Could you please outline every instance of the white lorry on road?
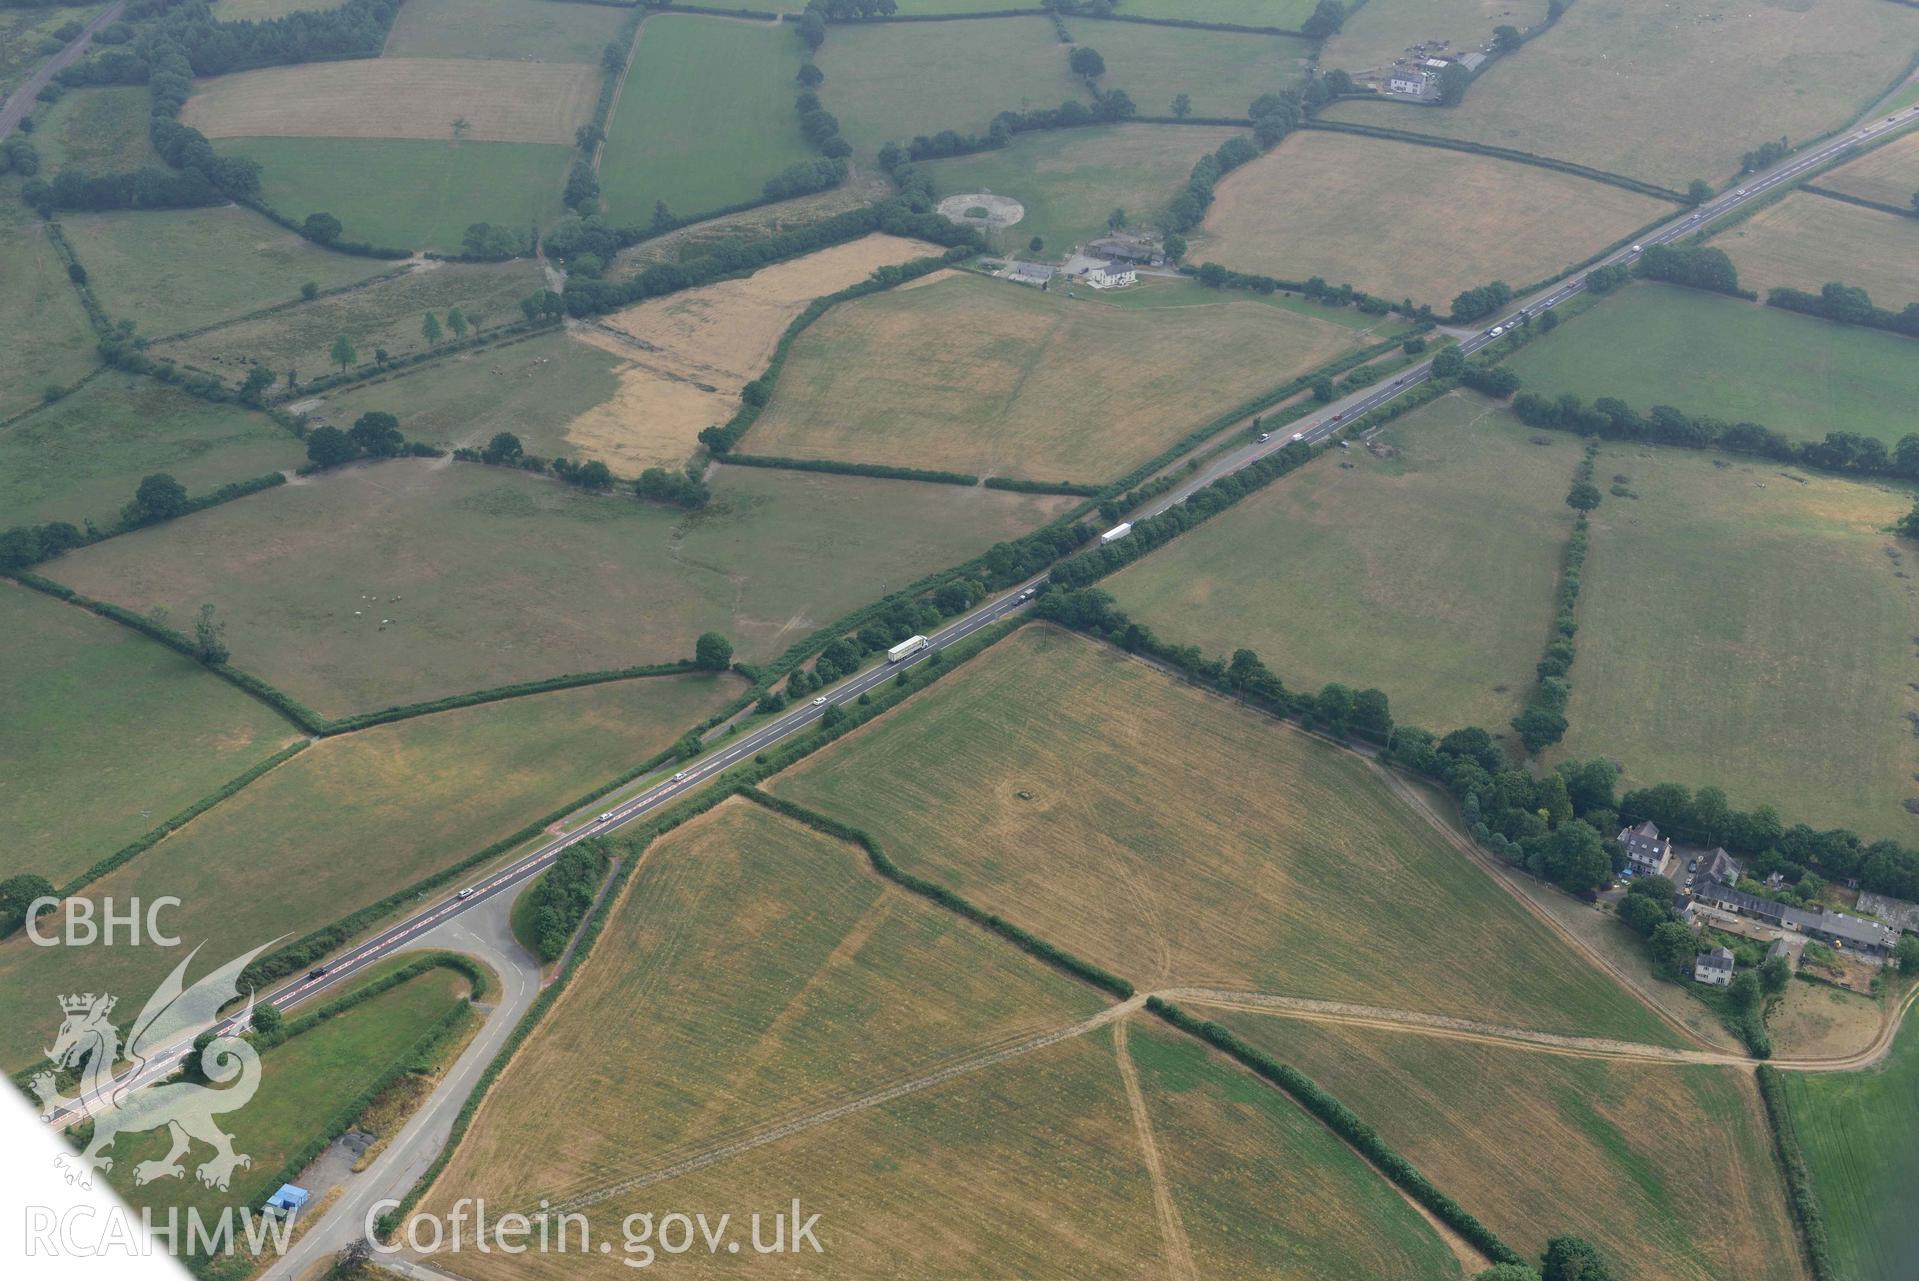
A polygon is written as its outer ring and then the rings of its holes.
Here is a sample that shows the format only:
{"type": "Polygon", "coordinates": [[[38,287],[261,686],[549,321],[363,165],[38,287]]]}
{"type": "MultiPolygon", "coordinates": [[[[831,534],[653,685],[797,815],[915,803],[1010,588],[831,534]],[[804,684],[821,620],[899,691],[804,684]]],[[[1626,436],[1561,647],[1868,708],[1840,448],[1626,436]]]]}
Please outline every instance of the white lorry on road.
{"type": "Polygon", "coordinates": [[[1131,532],[1132,526],[1131,522],[1124,522],[1108,530],[1101,534],[1099,540],[1102,545],[1109,544],[1127,536],[1131,532]]]}
{"type": "Polygon", "coordinates": [[[929,640],[923,635],[915,635],[887,649],[888,663],[897,663],[926,648],[929,640]]]}

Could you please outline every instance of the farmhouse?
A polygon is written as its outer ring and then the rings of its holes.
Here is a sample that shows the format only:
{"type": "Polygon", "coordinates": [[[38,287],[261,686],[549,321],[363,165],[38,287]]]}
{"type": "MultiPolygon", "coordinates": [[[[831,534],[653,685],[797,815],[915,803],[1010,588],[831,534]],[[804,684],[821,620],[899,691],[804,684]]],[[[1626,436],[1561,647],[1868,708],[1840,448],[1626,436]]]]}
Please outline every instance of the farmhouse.
{"type": "Polygon", "coordinates": [[[1112,272],[1100,268],[1096,268],[1085,276],[1086,284],[1097,290],[1102,290],[1129,287],[1137,282],[1137,273],[1131,270],[1112,272]]]}
{"type": "Polygon", "coordinates": [[[1131,263],[1156,266],[1164,263],[1163,250],[1158,242],[1148,237],[1124,234],[1116,234],[1093,241],[1088,247],[1089,254],[1116,263],[1131,263]]]}
{"type": "Polygon", "coordinates": [[[1048,265],[1024,261],[1015,261],[1008,275],[1008,279],[1020,283],[1045,287],[1057,272],[1055,267],[1048,265]]]}
{"type": "Polygon", "coordinates": [[[1698,954],[1695,959],[1694,978],[1698,982],[1726,988],[1732,979],[1736,964],[1733,953],[1728,949],[1722,946],[1698,954]]]}
{"type": "Polygon", "coordinates": [[[1392,93],[1412,95],[1417,96],[1426,93],[1428,74],[1422,69],[1395,67],[1388,78],[1388,91],[1392,93]]]}
{"type": "Polygon", "coordinates": [[[1729,884],[1735,883],[1742,871],[1740,865],[1721,847],[1716,847],[1701,857],[1697,873],[1698,880],[1709,882],[1717,881],[1729,884]]]}
{"type": "Polygon", "coordinates": [[[1630,826],[1621,830],[1615,840],[1624,848],[1629,870],[1637,874],[1661,874],[1670,856],[1672,843],[1670,838],[1663,837],[1655,824],[1648,820],[1636,826],[1630,826]]]}
{"type": "Polygon", "coordinates": [[[1899,930],[1882,923],[1823,908],[1789,905],[1739,890],[1722,881],[1707,881],[1695,893],[1699,901],[1728,912],[1758,920],[1869,957],[1882,959],[1891,953],[1899,938],[1899,930]]]}

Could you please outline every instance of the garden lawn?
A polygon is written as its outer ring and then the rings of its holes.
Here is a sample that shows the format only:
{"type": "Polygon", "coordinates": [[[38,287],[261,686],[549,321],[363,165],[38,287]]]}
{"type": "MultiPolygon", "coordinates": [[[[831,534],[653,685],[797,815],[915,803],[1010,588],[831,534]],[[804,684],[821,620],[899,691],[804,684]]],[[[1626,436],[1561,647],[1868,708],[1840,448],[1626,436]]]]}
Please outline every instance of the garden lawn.
{"type": "Polygon", "coordinates": [[[1893,443],[1916,429],[1912,408],[1919,395],[1919,342],[1893,334],[1827,321],[1675,286],[1640,283],[1608,298],[1506,361],[1528,389],[1550,397],[1569,392],[1589,402],[1606,396],[1621,399],[1643,414],[1660,404],[1730,422],[1755,421],[1795,439],[1816,440],[1837,429],[1893,443]]]}
{"type": "Polygon", "coordinates": [[[0,417],[15,415],[39,403],[49,388],[67,387],[98,366],[97,341],[64,264],[49,238],[45,227],[20,201],[0,197],[0,250],[5,252],[7,268],[0,272],[0,417]]]}
{"type": "Polygon", "coordinates": [[[1459,291],[1502,278],[1515,289],[1561,272],[1675,207],[1620,188],[1541,168],[1412,144],[1318,131],[1303,131],[1224,178],[1187,259],[1296,281],[1317,276],[1395,300],[1407,298],[1445,310],[1459,291]]]}
{"type": "Polygon", "coordinates": [[[1054,261],[1073,246],[1105,234],[1112,210],[1125,209],[1132,223],[1147,225],[1183,188],[1195,163],[1243,130],[1224,128],[1125,125],[1024,134],[1006,148],[929,163],[926,169],[941,195],[989,192],[1019,200],[1025,212],[1018,224],[986,233],[996,251],[1021,257],[1036,256],[1027,246],[1035,235],[1043,239],[1042,261],[1054,261]]]}
{"type": "Polygon", "coordinates": [[[132,319],[142,334],[151,337],[176,334],[299,297],[303,285],[311,283],[325,289],[365,280],[396,266],[331,252],[241,206],[216,208],[172,211],[136,211],[62,215],[61,224],[79,261],[88,269],[91,287],[105,310],[116,319],[132,319]]]}
{"type": "Polygon", "coordinates": [[[1066,19],[1078,45],[1096,48],[1107,66],[1099,82],[1101,90],[1124,89],[1143,115],[1175,115],[1171,104],[1178,93],[1188,94],[1192,115],[1243,119],[1251,102],[1262,95],[1300,86],[1314,43],[1305,39],[1119,22],[1078,22],[1066,19]]]}
{"type": "MultiPolygon", "coordinates": [[[[1726,251],[1738,271],[1741,286],[1761,293],[1783,286],[1817,294],[1828,281],[1866,287],[1877,305],[1896,312],[1919,300],[1919,218],[1864,208],[1815,194],[1795,193],[1714,238],[1711,244],[1726,251]]],[[[1907,366],[1919,361],[1919,342],[1906,340],[1907,366]]]]}
{"type": "Polygon", "coordinates": [[[1813,1188],[1831,1234],[1834,1258],[1841,1275],[1861,1281],[1905,1281],[1919,1265],[1919,1226],[1897,1191],[1919,1182],[1919,1028],[1909,1016],[1893,1044],[1890,1057],[1870,1070],[1841,1073],[1781,1073],[1793,1123],[1811,1169],[1813,1188]]]}
{"type": "Polygon", "coordinates": [[[1578,0],[1551,30],[1483,71],[1457,108],[1431,108],[1384,102],[1346,101],[1329,108],[1328,118],[1491,144],[1603,169],[1682,191],[1694,177],[1716,182],[1737,174],[1743,153],[1783,134],[1796,144],[1844,126],[1878,99],[1910,60],[1919,32],[1919,10],[1881,0],[1827,0],[1819,4],[1772,0],[1734,11],[1708,0],[1578,0]]]}
{"type": "Polygon", "coordinates": [[[650,16],[641,27],[637,49],[611,121],[600,165],[600,179],[608,218],[618,225],[647,224],[662,201],[674,215],[685,217],[761,198],[764,183],[789,165],[816,157],[799,132],[793,101],[801,88],[794,79],[805,55],[802,43],[784,26],[749,25],[708,15],[663,14],[650,16]]]}
{"type": "Polygon", "coordinates": [[[1360,1030],[1188,1003],[1191,1013],[1219,1020],[1275,1058],[1306,1073],[1379,1131],[1384,1140],[1523,1255],[1537,1258],[1549,1237],[1568,1232],[1592,1240],[1615,1265],[1617,1275],[1677,1281],[1799,1281],[1799,1249],[1759,1098],[1748,1074],[1729,1068],[1610,1062],[1405,1032],[1360,1030]]]}
{"type": "MultiPolygon", "coordinates": [[[[205,944],[202,963],[213,966],[280,937],[289,942],[448,868],[650,758],[744,687],[734,676],[656,677],[519,698],[402,721],[318,742],[95,884],[89,895],[115,899],[179,897],[166,923],[192,945],[205,944]]],[[[180,961],[170,949],[147,947],[40,948],[18,935],[0,944],[0,1059],[10,1071],[35,1059],[61,1020],[56,996],[63,991],[111,991],[136,1004],[180,961]]]]}
{"type": "Polygon", "coordinates": [[[1207,306],[1131,307],[957,273],[927,283],[839,304],[804,331],[790,351],[768,406],[743,441],[747,452],[901,465],[1042,480],[1098,483],[1114,479],[1236,406],[1360,346],[1363,336],[1308,316],[1222,294],[1207,306]]]}
{"type": "Polygon", "coordinates": [[[867,159],[889,140],[908,144],[916,135],[933,135],[949,129],[964,135],[984,133],[999,112],[1058,107],[1066,100],[1089,101],[1082,84],[1067,68],[1068,47],[1059,44],[1052,23],[1042,17],[836,26],[814,59],[827,77],[819,92],[823,107],[838,118],[845,138],[867,159]]]}
{"type": "Polygon", "coordinates": [[[1607,444],[1596,465],[1602,488],[1621,475],[1636,498],[1608,497],[1594,513],[1591,549],[1583,577],[1565,753],[1583,758],[1604,754],[1625,764],[1624,788],[1668,782],[1724,787],[1735,809],[1770,804],[1785,820],[1913,841],[1919,822],[1902,803],[1918,794],[1919,745],[1907,716],[1919,709],[1913,639],[1919,632],[1919,595],[1909,570],[1912,545],[1897,543],[1886,530],[1912,504],[1911,494],[1704,452],[1607,444]]]}
{"type": "Polygon", "coordinates": [[[1452,1014],[1555,1030],[1666,1041],[1670,1035],[1649,1011],[1569,948],[1391,792],[1364,761],[1264,716],[1204,695],[1110,648],[1048,627],[1024,629],[929,690],[773,779],[770,790],[867,830],[896,862],[1147,990],[1186,985],[1274,992],[1452,1014]]]}
{"type": "Polygon", "coordinates": [[[45,876],[58,886],[226,784],[298,737],[284,719],[168,648],[108,621],[11,583],[0,589],[0,634],[7,636],[7,662],[0,669],[0,820],[13,844],[0,878],[23,871],[45,876]]]}
{"type": "Polygon", "coordinates": [[[354,466],[76,552],[46,566],[49,573],[86,594],[143,611],[164,604],[183,620],[210,601],[226,622],[234,662],[330,716],[540,678],[691,658],[699,634],[715,629],[730,637],[744,660],[760,663],[849,611],[1037,526],[1072,502],[963,487],[745,469],[721,470],[711,507],[692,513],[619,495],[593,496],[549,478],[477,464],[406,460],[354,466]]]}
{"type": "Polygon", "coordinates": [[[195,497],[227,484],[297,467],[305,461],[305,449],[291,433],[262,414],[235,405],[209,403],[154,381],[109,371],[69,396],[0,430],[0,508],[8,524],[62,520],[82,527],[90,519],[103,528],[112,526],[146,475],[170,473],[195,497]]]}
{"type": "Polygon", "coordinates": [[[1383,459],[1357,447],[1322,459],[1299,474],[1280,480],[1103,582],[1122,608],[1164,638],[1220,656],[1251,647],[1291,688],[1315,691],[1328,682],[1384,689],[1397,719],[1443,732],[1471,724],[1503,736],[1526,696],[1551,625],[1555,582],[1574,514],[1562,503],[1580,455],[1575,439],[1551,434],[1542,448],[1510,416],[1468,392],[1455,392],[1394,422],[1377,439],[1397,454],[1383,459]]]}
{"type": "Polygon", "coordinates": [[[298,221],[315,212],[329,212],[343,222],[343,240],[391,248],[459,253],[466,227],[480,222],[517,228],[544,224],[560,214],[560,193],[575,149],[551,144],[377,138],[239,137],[220,139],[218,152],[253,159],[263,164],[262,196],[268,204],[298,221]]]}

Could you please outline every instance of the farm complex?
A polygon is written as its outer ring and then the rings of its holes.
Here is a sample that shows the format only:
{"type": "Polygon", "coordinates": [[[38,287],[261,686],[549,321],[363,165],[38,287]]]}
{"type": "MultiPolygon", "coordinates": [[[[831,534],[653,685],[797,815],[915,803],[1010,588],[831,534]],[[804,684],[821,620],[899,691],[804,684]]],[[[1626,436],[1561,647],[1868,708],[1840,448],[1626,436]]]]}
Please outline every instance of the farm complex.
{"type": "Polygon", "coordinates": [[[0,1056],[17,1096],[0,1172],[126,1225],[95,1242],[0,1232],[0,1276],[187,1275],[196,1281],[609,1280],[638,1270],[869,1281],[1284,1278],[1288,1281],[1912,1281],[1919,1264],[1919,505],[1919,6],[1894,0],[1174,0],[40,0],[0,11],[0,808],[0,1056]]]}

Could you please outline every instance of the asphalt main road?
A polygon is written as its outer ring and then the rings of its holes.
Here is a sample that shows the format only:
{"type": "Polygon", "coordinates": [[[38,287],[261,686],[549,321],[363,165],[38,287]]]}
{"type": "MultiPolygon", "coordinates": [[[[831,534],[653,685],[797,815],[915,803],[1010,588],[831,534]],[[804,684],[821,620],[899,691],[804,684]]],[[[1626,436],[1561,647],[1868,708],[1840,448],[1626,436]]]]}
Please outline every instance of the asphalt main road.
{"type": "Polygon", "coordinates": [[[119,19],[125,7],[125,0],[119,0],[85,26],[79,35],[52,56],[8,97],[0,108],[0,140],[8,137],[37,103],[39,90],[50,82],[55,74],[79,58],[99,30],[119,19]]]}

